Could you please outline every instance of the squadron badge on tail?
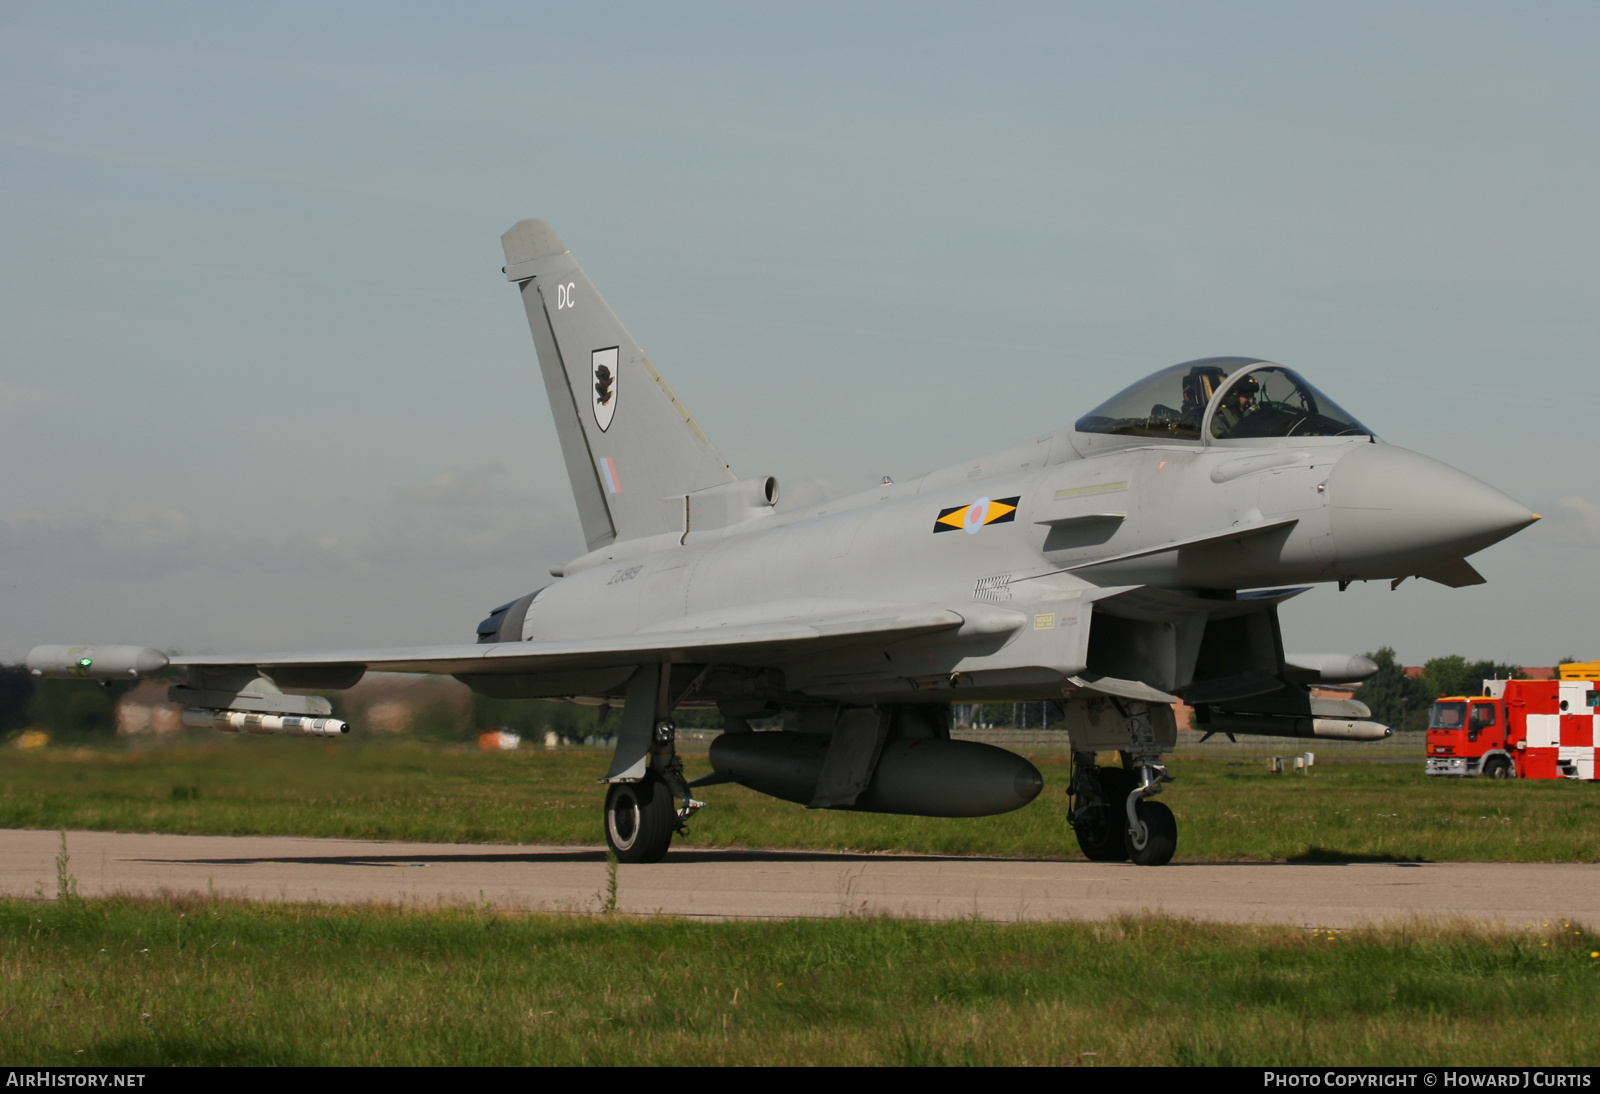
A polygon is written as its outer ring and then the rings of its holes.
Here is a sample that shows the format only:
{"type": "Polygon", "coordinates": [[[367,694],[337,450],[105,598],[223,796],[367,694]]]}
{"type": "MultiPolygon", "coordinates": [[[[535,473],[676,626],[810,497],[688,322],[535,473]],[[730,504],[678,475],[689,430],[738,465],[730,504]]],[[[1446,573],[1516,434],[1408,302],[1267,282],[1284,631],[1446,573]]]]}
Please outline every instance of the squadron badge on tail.
{"type": "Polygon", "coordinates": [[[595,419],[602,432],[608,429],[615,411],[617,395],[617,367],[619,347],[612,347],[592,351],[592,372],[593,380],[592,403],[595,419]]]}

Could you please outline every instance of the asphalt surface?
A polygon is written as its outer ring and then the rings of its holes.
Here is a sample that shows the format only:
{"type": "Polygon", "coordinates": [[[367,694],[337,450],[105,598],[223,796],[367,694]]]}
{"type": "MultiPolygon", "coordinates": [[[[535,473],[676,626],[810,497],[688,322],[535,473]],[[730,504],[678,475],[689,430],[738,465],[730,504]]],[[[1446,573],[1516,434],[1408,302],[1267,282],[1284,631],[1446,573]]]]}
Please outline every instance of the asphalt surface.
{"type": "MultiPolygon", "coordinates": [[[[618,871],[618,911],[634,914],[667,914],[701,918],[822,917],[879,913],[924,918],[979,917],[992,920],[1095,919],[1148,912],[1219,921],[1349,927],[1408,919],[1461,919],[1509,925],[1551,922],[1557,916],[1600,925],[1600,866],[1577,864],[1239,864],[1177,864],[1154,869],[1110,864],[941,856],[683,849],[658,865],[622,865],[618,871]]],[[[66,833],[68,868],[80,895],[176,893],[262,900],[433,907],[486,901],[495,907],[587,913],[600,909],[607,885],[603,848],[424,844],[264,836],[183,836],[74,831],[66,833]]],[[[54,897],[61,837],[56,831],[0,830],[0,895],[54,897]]]]}

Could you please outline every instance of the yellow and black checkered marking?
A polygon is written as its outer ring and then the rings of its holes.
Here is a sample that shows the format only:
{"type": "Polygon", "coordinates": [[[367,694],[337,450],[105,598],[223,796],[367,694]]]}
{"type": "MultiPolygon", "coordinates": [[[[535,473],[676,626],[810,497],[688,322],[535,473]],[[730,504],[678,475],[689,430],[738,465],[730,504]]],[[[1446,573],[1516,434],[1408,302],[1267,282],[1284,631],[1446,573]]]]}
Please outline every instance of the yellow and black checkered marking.
{"type": "Polygon", "coordinates": [[[938,515],[933,531],[937,533],[955,530],[963,530],[1000,523],[1014,522],[1020,496],[998,499],[984,499],[967,505],[943,509],[938,515]],[[975,512],[975,506],[984,505],[983,513],[975,512]]]}

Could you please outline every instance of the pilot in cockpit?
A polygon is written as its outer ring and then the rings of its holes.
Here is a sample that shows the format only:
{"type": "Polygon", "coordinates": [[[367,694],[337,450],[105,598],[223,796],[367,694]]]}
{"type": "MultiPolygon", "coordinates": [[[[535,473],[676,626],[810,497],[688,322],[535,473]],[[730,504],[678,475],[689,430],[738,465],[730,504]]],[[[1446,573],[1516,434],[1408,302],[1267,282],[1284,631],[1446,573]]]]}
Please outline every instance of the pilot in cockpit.
{"type": "Polygon", "coordinates": [[[1214,415],[1212,423],[1212,435],[1221,438],[1228,437],[1234,429],[1254,408],[1261,385],[1253,375],[1247,375],[1239,379],[1224,395],[1214,415]]]}
{"type": "Polygon", "coordinates": [[[1211,358],[1178,364],[1153,374],[1125,389],[1076,421],[1074,428],[1078,433],[1177,440],[1201,440],[1201,425],[1208,407],[1216,405],[1209,429],[1210,439],[1227,440],[1353,436],[1371,436],[1368,429],[1290,369],[1257,358],[1211,358]],[[1230,375],[1239,377],[1229,385],[1230,375]]]}

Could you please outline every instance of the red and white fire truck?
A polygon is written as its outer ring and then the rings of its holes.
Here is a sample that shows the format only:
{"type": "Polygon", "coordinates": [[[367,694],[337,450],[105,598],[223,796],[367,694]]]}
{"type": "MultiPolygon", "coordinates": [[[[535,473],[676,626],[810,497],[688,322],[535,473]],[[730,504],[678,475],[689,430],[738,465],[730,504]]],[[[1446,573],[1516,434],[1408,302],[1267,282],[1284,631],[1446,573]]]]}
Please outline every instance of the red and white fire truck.
{"type": "Polygon", "coordinates": [[[1562,778],[1595,780],[1600,772],[1597,756],[1600,746],[1600,662],[1561,665],[1558,680],[1485,680],[1483,696],[1442,697],[1431,706],[1427,736],[1426,774],[1442,776],[1486,776],[1496,778],[1562,778]]]}

